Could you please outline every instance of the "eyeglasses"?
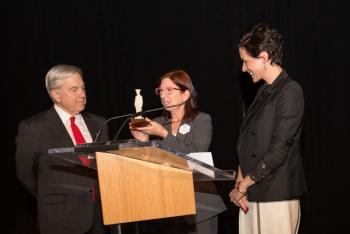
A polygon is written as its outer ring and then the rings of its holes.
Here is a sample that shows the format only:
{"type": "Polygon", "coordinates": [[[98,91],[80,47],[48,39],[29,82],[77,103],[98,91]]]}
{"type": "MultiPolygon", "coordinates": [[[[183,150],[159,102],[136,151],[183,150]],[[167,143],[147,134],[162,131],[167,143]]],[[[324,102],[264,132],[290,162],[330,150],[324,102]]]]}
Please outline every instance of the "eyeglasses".
{"type": "Polygon", "coordinates": [[[174,91],[172,90],[181,90],[180,88],[168,87],[164,88],[157,88],[156,87],[155,92],[157,95],[161,95],[163,92],[167,95],[172,95],[170,94],[174,91]]]}

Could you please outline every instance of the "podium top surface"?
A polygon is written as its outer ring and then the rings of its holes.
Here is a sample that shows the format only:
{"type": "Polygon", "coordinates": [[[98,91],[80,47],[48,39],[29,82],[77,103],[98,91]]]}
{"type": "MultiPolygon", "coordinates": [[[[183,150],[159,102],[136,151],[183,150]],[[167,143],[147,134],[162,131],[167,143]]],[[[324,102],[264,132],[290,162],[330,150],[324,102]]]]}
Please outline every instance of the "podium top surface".
{"type": "Polygon", "coordinates": [[[140,142],[133,139],[132,140],[112,141],[93,143],[82,144],[75,147],[59,148],[49,149],[48,153],[49,156],[58,157],[63,160],[69,161],[76,164],[86,167],[85,165],[82,165],[80,158],[84,157],[91,160],[89,167],[96,170],[96,163],[95,158],[96,152],[105,152],[114,154],[118,157],[127,157],[149,162],[168,166],[185,170],[192,171],[194,181],[220,181],[227,180],[231,181],[235,179],[235,171],[231,170],[221,170],[191,157],[184,153],[175,150],[165,146],[159,141],[140,142]]]}

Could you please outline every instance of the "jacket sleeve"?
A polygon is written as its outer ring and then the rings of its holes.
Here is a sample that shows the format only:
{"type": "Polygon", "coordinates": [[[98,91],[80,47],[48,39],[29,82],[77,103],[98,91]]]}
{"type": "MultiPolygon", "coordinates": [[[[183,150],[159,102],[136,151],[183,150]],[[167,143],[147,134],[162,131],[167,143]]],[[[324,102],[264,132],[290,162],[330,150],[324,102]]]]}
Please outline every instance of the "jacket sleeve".
{"type": "Polygon", "coordinates": [[[36,196],[37,193],[36,172],[37,163],[35,163],[36,157],[36,144],[37,140],[36,136],[32,134],[31,127],[25,122],[21,122],[19,126],[18,132],[16,140],[16,155],[15,153],[17,176],[18,178],[24,186],[32,195],[36,196]]]}

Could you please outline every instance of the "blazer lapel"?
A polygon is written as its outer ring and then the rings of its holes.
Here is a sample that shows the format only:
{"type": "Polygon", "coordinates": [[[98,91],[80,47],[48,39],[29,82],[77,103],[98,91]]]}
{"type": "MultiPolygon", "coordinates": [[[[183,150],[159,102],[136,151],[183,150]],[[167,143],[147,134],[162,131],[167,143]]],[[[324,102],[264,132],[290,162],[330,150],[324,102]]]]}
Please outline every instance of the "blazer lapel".
{"type": "Polygon", "coordinates": [[[244,136],[254,121],[259,115],[259,114],[263,109],[263,108],[269,101],[277,92],[279,90],[288,82],[288,77],[287,72],[283,71],[272,86],[273,87],[261,87],[261,89],[259,93],[254,100],[248,111],[242,124],[240,139],[244,136]],[[264,99],[259,102],[261,103],[256,103],[259,98],[264,90],[264,89],[268,89],[264,91],[268,93],[261,97],[264,99]],[[259,106],[254,106],[254,105],[258,105],[259,106]]]}
{"type": "Polygon", "coordinates": [[[172,124],[171,119],[167,119],[163,124],[162,122],[162,126],[168,131],[168,134],[172,134],[172,124]]]}
{"type": "Polygon", "coordinates": [[[191,129],[192,125],[191,127],[192,122],[181,122],[177,131],[177,137],[180,141],[184,142],[188,142],[185,140],[188,135],[190,134],[191,129]],[[179,132],[181,131],[180,130],[181,126],[185,125],[186,124],[190,126],[190,130],[184,134],[179,132]]]}
{"type": "Polygon", "coordinates": [[[61,142],[56,142],[59,144],[57,145],[68,146],[74,146],[74,143],[66,129],[64,125],[56,111],[53,107],[47,111],[46,116],[47,121],[46,124],[48,130],[58,137],[56,139],[61,142]]]}
{"type": "Polygon", "coordinates": [[[89,131],[92,138],[93,140],[98,130],[98,127],[96,121],[93,120],[91,116],[87,113],[86,112],[82,112],[81,114],[89,131]]]}
{"type": "MultiPolygon", "coordinates": [[[[178,129],[176,134],[176,138],[177,138],[182,141],[184,141],[184,140],[189,133],[183,134],[182,135],[179,131],[181,126],[185,124],[189,125],[191,128],[191,123],[189,123],[181,122],[178,129]]],[[[170,119],[166,121],[161,125],[169,132],[167,133],[172,134],[172,124],[170,119]]]]}
{"type": "Polygon", "coordinates": [[[249,107],[246,113],[245,112],[245,116],[249,115],[249,114],[251,111],[253,106],[254,106],[261,95],[263,91],[264,87],[265,89],[266,84],[265,84],[259,88],[257,93],[254,99],[253,100],[253,101],[249,107]]]}

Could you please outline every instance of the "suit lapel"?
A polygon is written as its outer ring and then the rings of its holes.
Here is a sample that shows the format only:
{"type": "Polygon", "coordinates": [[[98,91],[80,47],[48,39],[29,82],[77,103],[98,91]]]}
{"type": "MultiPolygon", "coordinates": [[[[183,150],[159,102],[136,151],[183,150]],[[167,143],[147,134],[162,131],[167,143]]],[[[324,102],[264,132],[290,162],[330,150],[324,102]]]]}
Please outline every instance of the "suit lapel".
{"type": "Polygon", "coordinates": [[[56,111],[53,107],[47,111],[46,116],[47,121],[46,122],[47,129],[55,135],[57,140],[61,142],[56,142],[60,145],[65,146],[74,146],[74,142],[72,140],[63,123],[56,111]]]}
{"type": "Polygon", "coordinates": [[[245,135],[247,131],[259,115],[259,114],[264,108],[269,101],[277,92],[279,90],[288,82],[288,77],[287,72],[283,71],[276,81],[272,87],[262,87],[262,88],[257,96],[248,110],[247,115],[246,114],[243,124],[242,122],[242,127],[241,131],[240,138],[245,135]],[[268,88],[270,89],[266,91],[267,93],[262,97],[263,99],[260,103],[256,103],[258,99],[262,93],[264,88],[268,88]],[[259,106],[254,106],[252,105],[256,104],[259,106]]]}
{"type": "MultiPolygon", "coordinates": [[[[176,138],[177,138],[182,141],[184,140],[188,133],[184,134],[179,133],[180,127],[185,124],[187,124],[191,127],[192,122],[189,123],[181,122],[181,124],[180,124],[176,134],[176,138]]],[[[171,120],[168,120],[166,121],[161,125],[169,132],[167,133],[172,134],[172,127],[171,120]]]]}
{"type": "Polygon", "coordinates": [[[81,113],[81,114],[88,129],[93,140],[94,138],[95,134],[96,136],[98,125],[97,127],[96,121],[94,121],[91,115],[85,112],[81,113]]]}
{"type": "MultiPolygon", "coordinates": [[[[257,117],[260,112],[266,104],[272,95],[272,93],[268,93],[270,94],[265,94],[265,96],[261,96],[261,98],[264,98],[259,102],[261,103],[255,103],[256,106],[252,107],[254,108],[249,108],[250,110],[247,114],[245,118],[245,120],[242,125],[241,134],[242,135],[244,135],[247,130],[252,123],[257,117]]],[[[260,94],[259,97],[261,94],[260,92],[260,94]]]]}
{"type": "Polygon", "coordinates": [[[185,122],[181,122],[177,131],[177,138],[182,142],[188,142],[186,141],[185,140],[186,136],[188,135],[191,130],[190,128],[190,131],[184,134],[183,134],[179,132],[181,127],[182,126],[186,124],[190,126],[191,128],[191,124],[192,122],[187,123],[185,122]]]}
{"type": "Polygon", "coordinates": [[[252,103],[249,107],[246,113],[245,112],[245,116],[248,116],[252,109],[252,108],[256,103],[262,93],[264,88],[265,88],[266,85],[264,85],[259,88],[257,93],[252,103]]]}

